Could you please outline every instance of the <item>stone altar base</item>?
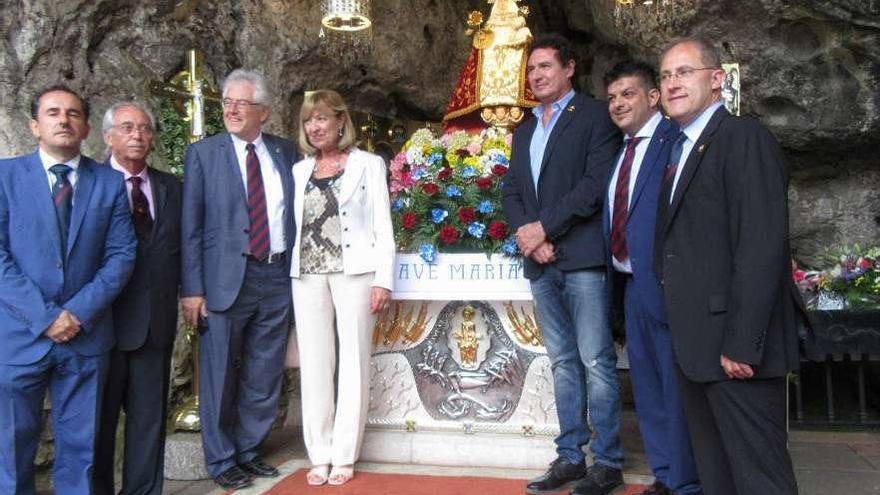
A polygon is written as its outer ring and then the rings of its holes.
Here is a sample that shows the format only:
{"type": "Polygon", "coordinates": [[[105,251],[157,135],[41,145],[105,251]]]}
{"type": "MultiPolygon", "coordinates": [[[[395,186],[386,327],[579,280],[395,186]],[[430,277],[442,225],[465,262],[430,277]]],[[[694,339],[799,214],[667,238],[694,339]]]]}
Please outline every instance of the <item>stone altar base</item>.
{"type": "Polygon", "coordinates": [[[211,479],[205,467],[201,436],[199,433],[185,433],[179,432],[167,436],[166,440],[164,464],[164,475],[166,479],[187,481],[196,480],[211,479]]]}
{"type": "Polygon", "coordinates": [[[483,433],[467,434],[442,431],[425,431],[411,432],[380,429],[368,427],[365,432],[360,460],[372,462],[443,466],[491,467],[511,469],[524,469],[543,470],[556,458],[555,445],[552,437],[543,435],[531,437],[502,433],[483,433]]]}

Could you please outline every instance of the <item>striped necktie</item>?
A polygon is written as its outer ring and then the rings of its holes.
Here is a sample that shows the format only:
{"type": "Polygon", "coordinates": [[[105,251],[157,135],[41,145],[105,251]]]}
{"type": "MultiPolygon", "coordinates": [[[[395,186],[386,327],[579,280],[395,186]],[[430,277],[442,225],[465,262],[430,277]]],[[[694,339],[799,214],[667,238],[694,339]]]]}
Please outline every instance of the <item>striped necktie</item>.
{"type": "Polygon", "coordinates": [[[73,170],[69,166],[62,164],[56,164],[49,168],[49,171],[55,175],[55,182],[52,188],[52,193],[61,239],[62,246],[66,249],[71,215],[72,203],[72,195],[73,191],[71,183],[68,179],[68,174],[73,170]]]}
{"type": "Polygon", "coordinates": [[[251,255],[260,261],[265,260],[270,251],[270,236],[265,193],[260,164],[253,143],[248,143],[246,147],[247,153],[246,159],[247,179],[247,204],[250,224],[249,233],[249,245],[251,255]]]}
{"type": "Polygon", "coordinates": [[[622,263],[628,258],[628,248],[626,242],[625,232],[628,218],[628,207],[630,192],[630,183],[631,171],[634,160],[636,147],[641,139],[639,136],[627,140],[622,163],[618,173],[615,189],[614,198],[611,237],[611,251],[615,259],[622,263]]]}

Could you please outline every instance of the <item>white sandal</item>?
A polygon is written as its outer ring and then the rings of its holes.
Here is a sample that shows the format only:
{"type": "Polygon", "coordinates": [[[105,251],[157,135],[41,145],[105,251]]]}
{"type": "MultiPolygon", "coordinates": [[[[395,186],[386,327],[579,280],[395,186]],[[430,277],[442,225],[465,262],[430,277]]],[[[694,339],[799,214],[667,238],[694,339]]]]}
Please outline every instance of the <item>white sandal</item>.
{"type": "Polygon", "coordinates": [[[328,476],[330,465],[323,465],[313,466],[309,471],[306,477],[307,483],[312,486],[319,486],[324,484],[328,482],[328,476]]]}
{"type": "Polygon", "coordinates": [[[352,479],[354,475],[353,465],[348,465],[346,466],[334,466],[330,472],[328,482],[331,485],[343,485],[352,479]]]}

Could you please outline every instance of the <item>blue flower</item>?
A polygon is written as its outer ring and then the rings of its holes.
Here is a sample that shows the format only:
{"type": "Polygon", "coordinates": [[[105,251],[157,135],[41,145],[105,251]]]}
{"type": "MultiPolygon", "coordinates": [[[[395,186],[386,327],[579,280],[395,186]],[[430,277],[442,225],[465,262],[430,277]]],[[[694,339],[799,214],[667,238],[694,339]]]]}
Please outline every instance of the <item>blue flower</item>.
{"type": "Polygon", "coordinates": [[[470,235],[478,239],[482,238],[485,232],[486,228],[485,224],[478,222],[473,222],[468,225],[467,230],[470,235]]]}
{"type": "Polygon", "coordinates": [[[402,198],[398,198],[393,201],[392,206],[392,211],[397,212],[401,211],[404,208],[405,204],[404,200],[402,198]]]}
{"type": "Polygon", "coordinates": [[[446,193],[447,197],[453,198],[454,197],[459,197],[463,194],[462,193],[459,187],[454,185],[451,185],[447,188],[446,193]]]}
{"type": "Polygon", "coordinates": [[[439,163],[442,163],[443,158],[443,154],[439,153],[440,152],[436,152],[427,157],[427,163],[429,166],[433,166],[439,163]]]}
{"type": "Polygon", "coordinates": [[[519,250],[514,237],[510,237],[502,244],[501,248],[504,253],[511,256],[518,254],[519,250]]]}
{"type": "Polygon", "coordinates": [[[491,200],[483,200],[478,204],[477,208],[478,212],[485,215],[493,213],[495,208],[491,200]]]}
{"type": "Polygon", "coordinates": [[[444,209],[440,208],[433,208],[430,213],[431,213],[431,218],[434,223],[438,224],[444,221],[448,215],[448,211],[444,209]]]}
{"type": "Polygon", "coordinates": [[[477,173],[476,169],[472,166],[466,166],[461,170],[460,174],[462,178],[471,178],[477,175],[477,173]]]}
{"type": "Polygon", "coordinates": [[[435,260],[437,255],[437,251],[436,247],[430,244],[421,244],[419,248],[419,255],[425,262],[429,263],[433,263],[435,260]]]}
{"type": "Polygon", "coordinates": [[[413,180],[417,181],[423,178],[428,175],[428,170],[424,167],[416,167],[411,170],[411,176],[413,180]]]}

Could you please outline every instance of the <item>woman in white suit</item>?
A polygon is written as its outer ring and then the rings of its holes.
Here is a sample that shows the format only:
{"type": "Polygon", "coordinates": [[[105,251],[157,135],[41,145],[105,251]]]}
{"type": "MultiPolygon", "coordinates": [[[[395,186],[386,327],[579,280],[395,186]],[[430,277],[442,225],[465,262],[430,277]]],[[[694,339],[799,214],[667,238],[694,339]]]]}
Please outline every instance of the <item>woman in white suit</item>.
{"type": "Polygon", "coordinates": [[[381,157],[356,148],[354,127],[343,99],[334,91],[320,90],[306,94],[300,114],[299,147],[308,157],[294,165],[295,196],[294,205],[297,233],[291,260],[292,287],[301,382],[304,439],[312,467],[307,476],[309,485],[342,484],[353,478],[353,466],[359,454],[369,400],[371,336],[376,314],[387,307],[392,289],[392,274],[395,252],[385,165],[381,157]],[[338,337],[338,401],[334,400],[334,374],[337,365],[335,343],[338,337]]]}

